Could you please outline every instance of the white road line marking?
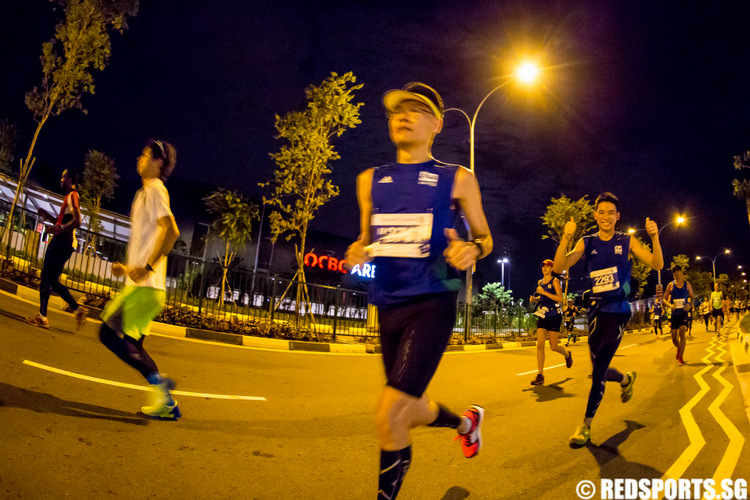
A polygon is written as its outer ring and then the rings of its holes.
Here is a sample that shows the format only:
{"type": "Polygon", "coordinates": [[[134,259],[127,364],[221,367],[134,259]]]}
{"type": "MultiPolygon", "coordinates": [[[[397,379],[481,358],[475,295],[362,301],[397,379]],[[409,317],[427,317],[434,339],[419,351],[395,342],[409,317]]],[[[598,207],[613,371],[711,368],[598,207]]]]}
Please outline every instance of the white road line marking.
{"type": "MultiPolygon", "coordinates": [[[[102,384],[143,391],[149,391],[150,387],[112,381],[80,374],[37,363],[29,360],[24,360],[23,364],[70,377],[102,384]]],[[[184,396],[199,397],[213,399],[237,400],[258,401],[266,401],[266,398],[262,397],[234,395],[228,395],[192,392],[175,390],[172,394],[180,396],[184,396]]]]}
{"type": "MultiPolygon", "coordinates": [[[[538,370],[534,370],[526,372],[516,374],[517,376],[530,375],[528,374],[538,373],[538,370]]],[[[564,362],[561,364],[555,365],[543,368],[547,370],[559,367],[566,366],[564,362]]]]}
{"type": "MultiPolygon", "coordinates": [[[[530,371],[516,374],[518,376],[522,376],[531,374],[538,373],[538,370],[534,370],[530,371]]],[[[567,364],[563,363],[561,364],[555,365],[543,368],[546,370],[552,369],[564,366],[567,364]]],[[[637,346],[639,344],[632,344],[627,346],[618,348],[618,351],[624,349],[631,347],[637,346]]]]}

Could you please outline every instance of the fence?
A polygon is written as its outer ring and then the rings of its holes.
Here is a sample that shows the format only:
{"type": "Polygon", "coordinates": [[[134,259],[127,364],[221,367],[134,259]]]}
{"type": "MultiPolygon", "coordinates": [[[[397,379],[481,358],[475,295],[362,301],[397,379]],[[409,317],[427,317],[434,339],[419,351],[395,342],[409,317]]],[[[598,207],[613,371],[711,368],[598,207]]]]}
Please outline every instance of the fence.
{"type": "MultiPolygon", "coordinates": [[[[378,334],[377,310],[368,304],[366,291],[306,283],[261,271],[256,272],[242,267],[230,267],[227,273],[222,300],[223,269],[217,260],[204,260],[171,253],[168,260],[167,281],[167,306],[186,308],[195,313],[245,325],[264,322],[289,323],[298,327],[305,326],[315,334],[341,341],[376,339],[378,334]],[[298,300],[305,288],[311,305],[298,300]]],[[[112,276],[112,262],[126,260],[126,243],[79,228],[76,232],[77,247],[66,266],[60,282],[73,290],[110,299],[123,285],[123,281],[112,276]]],[[[485,341],[490,338],[511,337],[526,334],[534,325],[533,317],[525,313],[491,312],[475,311],[472,316],[472,327],[467,331],[464,321],[465,306],[459,304],[457,321],[454,327],[454,339],[485,341]]],[[[21,210],[14,221],[14,230],[4,239],[3,250],[9,248],[14,267],[19,271],[31,276],[39,276],[48,243],[41,241],[41,233],[34,230],[39,222],[35,214],[21,210]]],[[[0,223],[7,217],[7,208],[0,204],[0,223]]]]}

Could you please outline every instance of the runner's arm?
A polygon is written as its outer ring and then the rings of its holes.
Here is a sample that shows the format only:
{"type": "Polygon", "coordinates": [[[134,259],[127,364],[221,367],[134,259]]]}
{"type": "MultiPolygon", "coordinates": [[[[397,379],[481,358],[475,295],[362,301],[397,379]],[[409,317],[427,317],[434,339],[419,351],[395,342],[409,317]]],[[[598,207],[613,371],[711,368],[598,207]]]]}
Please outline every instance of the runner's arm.
{"type": "Polygon", "coordinates": [[[479,244],[475,246],[479,252],[475,259],[478,260],[490,254],[493,248],[493,241],[482,205],[481,194],[476,178],[473,172],[461,166],[456,172],[452,196],[457,202],[467,221],[471,237],[479,244]]]}
{"type": "Polygon", "coordinates": [[[347,262],[347,267],[350,269],[357,265],[361,265],[372,260],[365,248],[370,242],[370,229],[372,210],[372,200],[371,193],[372,181],[374,173],[374,169],[368,169],[357,176],[356,187],[357,197],[360,213],[360,233],[358,239],[348,247],[345,258],[347,262]]]}

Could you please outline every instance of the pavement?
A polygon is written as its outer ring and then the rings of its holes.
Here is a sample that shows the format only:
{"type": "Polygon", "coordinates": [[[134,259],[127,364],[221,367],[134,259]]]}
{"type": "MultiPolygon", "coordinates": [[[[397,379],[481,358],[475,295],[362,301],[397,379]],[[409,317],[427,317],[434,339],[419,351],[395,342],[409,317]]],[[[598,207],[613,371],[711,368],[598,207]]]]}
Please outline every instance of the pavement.
{"type": "MultiPolygon", "coordinates": [[[[374,429],[374,409],[384,381],[380,357],[365,353],[330,353],[259,348],[162,335],[147,339],[147,348],[161,370],[176,380],[182,418],[173,422],[151,420],[137,413],[146,396],[143,378],[100,345],[95,319],[77,332],[73,315],[61,312],[62,302],[50,306],[51,329],[41,330],[22,322],[37,311],[35,300],[0,292],[0,444],[0,498],[155,498],[159,497],[264,499],[366,499],[376,497],[378,450],[374,429]]],[[[638,373],[633,400],[623,405],[618,388],[609,384],[592,429],[592,442],[582,449],[568,447],[568,438],[581,420],[591,383],[587,344],[580,342],[570,347],[575,364],[567,370],[561,355],[546,349],[545,386],[530,386],[536,372],[536,348],[447,352],[427,392],[455,412],[474,402],[486,408],[482,449],[476,458],[465,460],[450,429],[419,428],[412,431],[413,461],[399,499],[576,499],[586,481],[598,488],[596,498],[616,498],[603,495],[604,481],[733,480],[738,489],[722,498],[743,498],[741,480],[750,478],[750,423],[746,391],[750,372],[750,338],[738,329],[742,322],[732,321],[719,336],[696,323],[682,366],[677,365],[670,339],[644,331],[626,333],[612,366],[638,373]]],[[[680,493],[669,498],[701,498],[680,493]]]]}

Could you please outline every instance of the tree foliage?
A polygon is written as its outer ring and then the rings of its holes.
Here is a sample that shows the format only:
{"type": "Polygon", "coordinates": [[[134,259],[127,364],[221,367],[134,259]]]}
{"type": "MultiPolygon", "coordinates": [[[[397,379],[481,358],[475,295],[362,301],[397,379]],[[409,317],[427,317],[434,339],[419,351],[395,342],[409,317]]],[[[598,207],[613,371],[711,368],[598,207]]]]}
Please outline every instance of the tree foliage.
{"type": "MultiPolygon", "coordinates": [[[[300,281],[304,284],[304,271],[303,260],[308,226],[320,207],[339,194],[339,189],[327,178],[332,171],[331,162],[340,158],[332,143],[332,139],[340,137],[346,130],[354,128],[360,123],[359,110],[363,103],[353,103],[354,91],[362,88],[362,84],[355,84],[357,78],[350,72],[343,75],[333,73],[318,86],[311,85],[305,91],[307,106],[304,111],[290,111],[282,117],[276,116],[275,127],[278,133],[276,137],[285,141],[279,151],[270,155],[277,164],[273,180],[259,185],[272,189],[271,194],[262,200],[273,208],[269,220],[273,243],[283,234],[287,240],[297,236],[299,243],[295,251],[300,281]]],[[[301,303],[298,289],[297,304],[301,303]]]]}
{"type": "Polygon", "coordinates": [[[9,175],[13,175],[13,163],[15,160],[15,150],[21,137],[17,124],[7,119],[2,119],[0,122],[0,172],[9,175]]]}
{"type": "Polygon", "coordinates": [[[34,116],[37,126],[25,158],[20,168],[18,185],[8,220],[12,220],[13,211],[35,162],[33,152],[41,130],[50,116],[57,116],[70,109],[78,109],[85,113],[81,100],[84,94],[94,94],[94,70],[103,70],[107,65],[111,52],[110,33],[114,31],[122,33],[127,27],[127,18],[138,13],[139,0],[54,0],[62,9],[65,17],[55,26],[55,37],[42,45],[42,83],[26,94],[25,103],[34,116]]]}
{"type": "Polygon", "coordinates": [[[80,187],[80,197],[82,210],[87,220],[88,226],[91,231],[96,233],[101,232],[102,225],[100,217],[102,198],[109,200],[113,197],[119,176],[116,169],[114,159],[99,151],[89,149],[84,163],[83,178],[80,187]]]}
{"type": "Polygon", "coordinates": [[[684,254],[681,254],[673,256],[670,266],[670,270],[671,269],[678,264],[682,269],[683,273],[687,273],[690,266],[689,265],[690,260],[688,256],[684,254]]]}
{"type": "Polygon", "coordinates": [[[227,273],[237,251],[245,246],[246,242],[251,241],[252,231],[252,221],[258,218],[258,206],[252,203],[243,195],[237,192],[220,188],[203,198],[207,211],[215,216],[212,226],[216,231],[215,235],[225,243],[225,256],[218,255],[222,268],[222,274],[220,304],[223,304],[227,282],[227,273]]]}
{"type": "MultiPolygon", "coordinates": [[[[734,179],[732,182],[733,190],[733,194],[738,198],[746,202],[746,211],[747,209],[749,224],[750,222],[750,180],[746,179],[734,179]]],[[[741,171],[745,169],[750,169],[750,151],[747,151],[740,155],[736,155],[733,157],[734,161],[734,169],[741,171]]]]}
{"type": "MultiPolygon", "coordinates": [[[[631,277],[637,282],[638,286],[636,293],[636,297],[639,301],[642,298],[647,282],[649,276],[653,270],[649,265],[636,258],[631,251],[632,266],[631,273],[631,277]]],[[[639,237],[635,236],[636,239],[649,251],[651,251],[651,246],[639,237]]]]}
{"type": "Polygon", "coordinates": [[[260,185],[273,187],[273,193],[263,201],[276,209],[269,215],[273,241],[284,234],[287,240],[296,235],[303,240],[308,225],[320,207],[339,194],[339,190],[327,177],[332,171],[330,163],[340,158],[330,139],[341,136],[348,128],[354,128],[360,123],[359,112],[362,103],[353,104],[354,91],[361,88],[363,84],[353,85],[356,80],[355,76],[350,72],[340,76],[334,73],[319,86],[311,86],[306,89],[307,107],[304,111],[291,111],[282,117],[276,116],[275,127],[278,133],[276,137],[286,141],[278,153],[270,154],[277,166],[273,180],[260,185]]]}
{"type": "Polygon", "coordinates": [[[573,245],[584,235],[596,227],[594,216],[594,210],[595,208],[586,195],[575,201],[562,194],[559,199],[552,197],[545,213],[541,218],[543,223],[547,228],[547,234],[542,235],[542,239],[551,239],[559,245],[565,225],[572,216],[577,225],[577,230],[571,239],[570,246],[567,251],[571,250],[573,245]]]}

